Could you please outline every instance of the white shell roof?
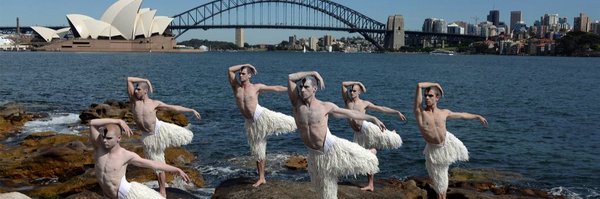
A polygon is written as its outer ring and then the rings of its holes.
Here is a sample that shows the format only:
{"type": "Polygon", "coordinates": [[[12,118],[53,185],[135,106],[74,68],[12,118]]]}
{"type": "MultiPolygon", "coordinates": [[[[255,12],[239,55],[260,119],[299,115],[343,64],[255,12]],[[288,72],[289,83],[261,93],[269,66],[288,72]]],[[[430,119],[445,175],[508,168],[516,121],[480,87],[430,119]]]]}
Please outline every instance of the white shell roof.
{"type": "Polygon", "coordinates": [[[64,37],[70,29],[73,34],[82,38],[89,38],[96,39],[99,37],[110,37],[121,36],[126,39],[130,40],[142,35],[147,38],[156,33],[163,34],[166,29],[173,19],[165,16],[155,16],[157,10],[148,8],[140,8],[142,0],[118,0],[108,8],[103,14],[100,21],[86,15],[76,14],[69,14],[66,16],[71,27],[58,30],[54,30],[37,26],[33,29],[40,34],[46,41],[50,41],[54,38],[64,37]]]}
{"type": "Polygon", "coordinates": [[[155,17],[152,23],[152,27],[151,32],[153,35],[154,33],[163,34],[166,29],[173,19],[174,18],[163,16],[159,16],[155,17]]]}
{"type": "Polygon", "coordinates": [[[44,27],[38,26],[31,26],[31,28],[43,38],[47,42],[53,41],[51,40],[54,38],[60,38],[57,34],[56,30],[44,27]]]}
{"type": "Polygon", "coordinates": [[[120,31],[126,39],[133,39],[133,36],[135,25],[137,13],[141,6],[142,0],[119,0],[108,8],[105,12],[101,18],[101,20],[112,25],[120,31]]]}

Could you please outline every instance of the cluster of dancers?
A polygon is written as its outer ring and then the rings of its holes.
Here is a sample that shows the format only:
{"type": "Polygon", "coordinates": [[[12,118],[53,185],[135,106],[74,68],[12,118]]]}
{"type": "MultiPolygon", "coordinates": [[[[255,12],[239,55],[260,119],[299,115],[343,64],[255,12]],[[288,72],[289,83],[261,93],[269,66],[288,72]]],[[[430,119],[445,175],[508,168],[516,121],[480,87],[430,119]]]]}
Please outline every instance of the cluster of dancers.
{"type": "MultiPolygon", "coordinates": [[[[251,78],[259,71],[250,64],[233,65],[228,68],[228,78],[238,107],[245,121],[245,127],[251,154],[257,159],[258,180],[252,186],[258,187],[266,183],[265,168],[267,136],[298,131],[308,151],[308,172],[312,183],[319,198],[337,198],[337,184],[339,176],[358,175],[368,175],[368,184],[361,190],[374,191],[374,174],[379,172],[377,150],[398,148],[403,144],[400,135],[394,131],[387,130],[384,124],[376,117],[366,114],[367,109],[397,115],[401,121],[407,119],[400,111],[361,99],[360,94],[367,91],[366,87],[359,81],[343,81],[341,93],[347,108],[341,108],[333,103],[319,100],[316,96],[317,91],[325,88],[325,82],[319,73],[315,71],[300,72],[289,74],[287,86],[269,85],[251,82],[251,78]],[[258,95],[264,92],[287,92],[292,106],[292,116],[269,110],[258,103],[258,95]],[[328,125],[329,115],[340,118],[347,118],[350,126],[354,132],[354,143],[336,136],[330,132],[328,125]]],[[[132,131],[123,120],[106,118],[94,119],[90,121],[90,140],[95,150],[94,157],[97,180],[107,198],[166,198],[166,185],[165,172],[175,173],[188,183],[189,177],[182,170],[165,163],[164,150],[168,147],[174,147],[189,144],[193,138],[193,133],[186,128],[158,120],[156,116],[157,110],[162,109],[192,113],[199,121],[202,116],[195,110],[150,99],[148,94],[154,92],[150,80],[134,77],[127,77],[127,89],[136,126],[143,132],[141,139],[146,159],[119,146],[122,135],[132,135],[132,131]],[[125,175],[128,164],[155,170],[158,179],[159,193],[144,185],[126,180],[125,175]]],[[[438,83],[422,82],[417,84],[414,102],[414,114],[421,134],[426,143],[424,151],[427,171],[432,180],[432,187],[437,193],[439,198],[446,198],[449,165],[455,162],[468,160],[468,152],[464,144],[446,129],[446,119],[478,119],[482,125],[487,127],[487,120],[480,115],[441,109],[436,105],[444,93],[442,87],[438,83]]]]}

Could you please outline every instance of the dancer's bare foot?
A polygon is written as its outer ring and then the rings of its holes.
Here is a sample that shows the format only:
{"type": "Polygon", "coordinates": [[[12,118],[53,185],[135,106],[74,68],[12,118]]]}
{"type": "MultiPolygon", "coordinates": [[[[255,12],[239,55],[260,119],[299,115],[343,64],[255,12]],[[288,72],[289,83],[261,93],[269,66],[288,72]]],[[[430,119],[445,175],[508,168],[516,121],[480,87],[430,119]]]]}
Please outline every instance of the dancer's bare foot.
{"type": "Polygon", "coordinates": [[[165,198],[167,198],[166,195],[166,190],[160,190],[160,194],[165,198]]]}
{"type": "Polygon", "coordinates": [[[258,187],[263,184],[266,184],[266,180],[264,179],[259,179],[256,183],[252,185],[254,187],[258,187]]]}
{"type": "Polygon", "coordinates": [[[370,192],[374,191],[374,186],[372,185],[368,185],[370,186],[366,186],[360,189],[363,191],[372,191],[370,192]]]}

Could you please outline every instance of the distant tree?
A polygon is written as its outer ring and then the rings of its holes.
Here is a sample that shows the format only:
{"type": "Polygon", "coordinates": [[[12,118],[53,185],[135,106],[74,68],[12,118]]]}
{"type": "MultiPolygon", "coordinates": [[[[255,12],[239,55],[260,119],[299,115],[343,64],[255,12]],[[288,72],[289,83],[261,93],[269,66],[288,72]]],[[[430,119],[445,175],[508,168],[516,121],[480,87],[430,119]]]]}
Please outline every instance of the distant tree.
{"type": "Polygon", "coordinates": [[[574,56],[587,56],[590,52],[596,51],[596,52],[600,51],[600,36],[592,33],[578,31],[568,32],[566,35],[559,39],[557,39],[557,55],[574,56]]]}
{"type": "Polygon", "coordinates": [[[211,49],[216,50],[237,50],[242,49],[239,47],[232,42],[216,41],[212,41],[196,39],[191,39],[191,40],[179,42],[180,43],[176,43],[180,45],[190,46],[196,48],[198,48],[203,45],[206,46],[210,46],[211,49]]]}

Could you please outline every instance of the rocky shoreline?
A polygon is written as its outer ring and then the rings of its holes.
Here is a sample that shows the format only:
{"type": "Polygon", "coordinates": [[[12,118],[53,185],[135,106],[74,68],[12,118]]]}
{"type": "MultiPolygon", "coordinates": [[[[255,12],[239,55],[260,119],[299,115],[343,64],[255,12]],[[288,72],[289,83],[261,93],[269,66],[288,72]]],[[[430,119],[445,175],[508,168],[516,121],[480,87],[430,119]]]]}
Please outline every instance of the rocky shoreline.
{"type": "MultiPolygon", "coordinates": [[[[33,198],[101,198],[102,193],[95,179],[95,172],[92,154],[93,149],[88,140],[89,130],[84,130],[77,134],[60,134],[56,132],[38,132],[27,136],[15,146],[0,145],[0,193],[13,192],[19,192],[33,198]]],[[[11,103],[0,107],[0,142],[19,133],[25,122],[35,119],[37,114],[25,113],[22,105],[11,103]]],[[[190,188],[204,186],[204,181],[200,172],[190,166],[196,157],[192,153],[182,148],[170,148],[165,151],[165,158],[167,163],[183,169],[191,178],[190,188]]],[[[93,105],[79,116],[84,124],[95,118],[111,117],[131,121],[131,114],[124,102],[108,101],[104,103],[93,105]]],[[[156,180],[155,174],[151,169],[139,168],[132,165],[128,167],[127,176],[128,181],[145,182],[156,180]]],[[[143,157],[143,151],[140,139],[141,132],[135,131],[133,137],[124,137],[121,143],[122,147],[135,152],[143,157]]],[[[162,112],[158,115],[161,120],[169,121],[184,126],[188,124],[187,118],[181,114],[162,112]]],[[[173,182],[173,175],[167,173],[167,181],[173,182]]],[[[169,189],[173,192],[179,192],[175,189],[169,189]]],[[[0,195],[0,199],[6,197],[0,195]]]]}
{"type": "MultiPolygon", "coordinates": [[[[91,146],[88,142],[88,129],[76,134],[61,134],[54,132],[38,132],[27,136],[16,145],[12,146],[0,144],[0,198],[101,198],[101,190],[96,182],[91,146]],[[19,195],[16,191],[26,195],[19,195]]],[[[545,191],[511,184],[511,180],[522,178],[519,174],[490,170],[476,170],[452,169],[450,175],[448,198],[566,198],[562,196],[554,196],[545,191]]],[[[286,180],[271,180],[258,188],[251,187],[255,179],[243,178],[235,178],[224,181],[216,188],[212,198],[317,198],[310,182],[286,180]]],[[[376,179],[376,192],[366,192],[359,189],[364,182],[340,180],[338,194],[339,198],[432,198],[436,193],[429,187],[430,181],[428,177],[409,177],[405,179],[376,179]]],[[[194,180],[186,187],[168,188],[169,198],[196,198],[184,190],[204,187],[204,181],[200,172],[190,166],[196,157],[184,148],[168,148],[165,154],[167,163],[181,168],[194,180]]],[[[26,113],[22,105],[11,103],[0,106],[0,141],[19,134],[22,127],[27,121],[47,117],[49,114],[38,114],[26,113]]],[[[110,100],[100,104],[94,104],[80,114],[80,118],[83,124],[94,118],[118,118],[132,123],[132,117],[127,103],[110,100]]],[[[156,180],[152,170],[130,166],[127,173],[127,179],[131,181],[146,182],[156,180]]],[[[135,136],[123,139],[122,146],[143,156],[141,144],[139,140],[141,132],[135,131],[135,136]]],[[[162,120],[185,126],[189,123],[185,115],[169,112],[159,112],[158,117],[162,120]]],[[[291,156],[284,165],[291,170],[306,170],[307,162],[303,156],[291,156]]],[[[173,176],[168,174],[168,181],[172,182],[173,176]]]]}

